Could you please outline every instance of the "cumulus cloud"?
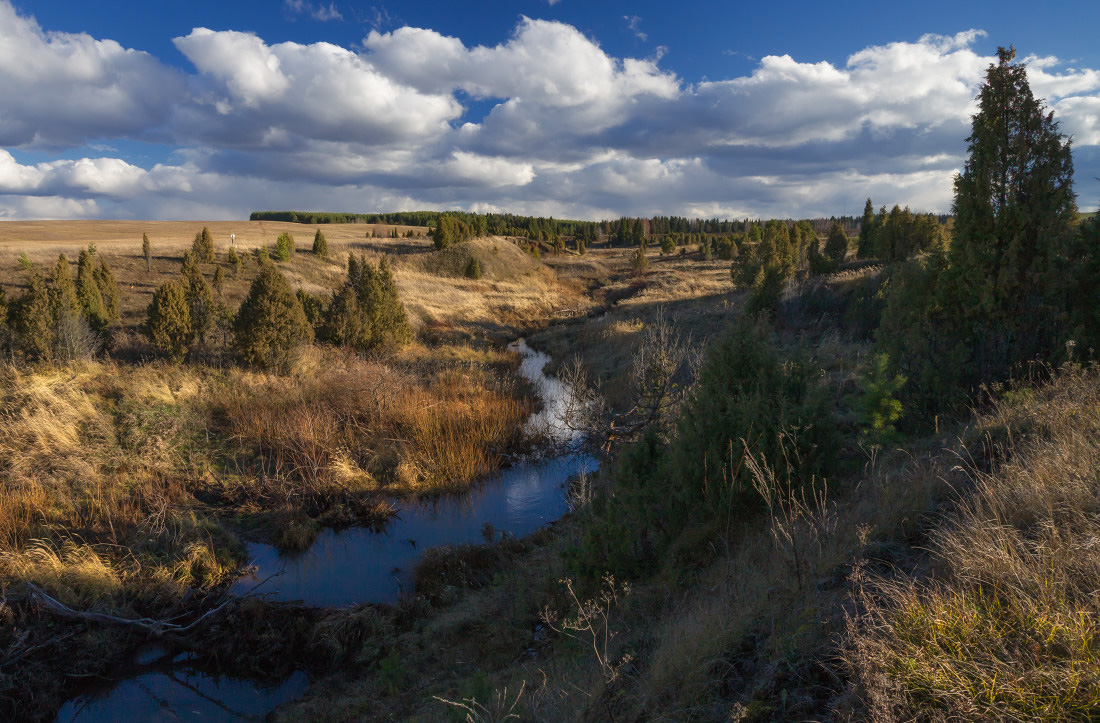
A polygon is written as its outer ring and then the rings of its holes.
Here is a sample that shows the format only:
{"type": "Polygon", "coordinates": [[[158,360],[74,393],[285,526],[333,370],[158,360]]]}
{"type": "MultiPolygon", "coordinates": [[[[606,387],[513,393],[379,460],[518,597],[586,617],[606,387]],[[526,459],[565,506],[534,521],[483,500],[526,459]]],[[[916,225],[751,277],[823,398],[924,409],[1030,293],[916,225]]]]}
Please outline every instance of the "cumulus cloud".
{"type": "Polygon", "coordinates": [[[113,40],[96,40],[88,35],[44,31],[32,17],[20,16],[7,1],[0,3],[0,97],[4,98],[0,114],[0,147],[28,146],[43,147],[76,145],[90,140],[124,137],[155,137],[184,92],[184,77],[145,52],[124,48],[113,40]]]}
{"type": "MultiPolygon", "coordinates": [[[[766,56],[745,76],[690,84],[661,66],[661,58],[616,58],[574,26],[522,17],[512,35],[496,45],[473,46],[430,29],[407,27],[369,33],[358,50],[325,43],[270,43],[251,32],[197,28],[173,41],[194,72],[178,72],[145,53],[82,34],[51,33],[0,0],[0,147],[41,150],[53,146],[85,148],[87,158],[28,164],[0,149],[0,215],[232,218],[256,208],[303,207],[335,210],[473,208],[591,218],[654,213],[715,216],[801,216],[859,211],[865,198],[930,210],[948,210],[952,177],[963,161],[974,95],[991,60],[974,51],[979,30],[863,48],[840,64],[795,61],[790,55],[766,56]],[[174,148],[173,161],[145,168],[109,149],[115,139],[161,140],[174,148]],[[462,104],[469,97],[489,104],[474,117],[462,104]]],[[[1055,57],[1027,58],[1034,91],[1048,100],[1064,130],[1074,138],[1079,179],[1100,174],[1100,70],[1067,67],[1055,57]]],[[[290,13],[333,16],[337,5],[285,0],[290,13]]]]}

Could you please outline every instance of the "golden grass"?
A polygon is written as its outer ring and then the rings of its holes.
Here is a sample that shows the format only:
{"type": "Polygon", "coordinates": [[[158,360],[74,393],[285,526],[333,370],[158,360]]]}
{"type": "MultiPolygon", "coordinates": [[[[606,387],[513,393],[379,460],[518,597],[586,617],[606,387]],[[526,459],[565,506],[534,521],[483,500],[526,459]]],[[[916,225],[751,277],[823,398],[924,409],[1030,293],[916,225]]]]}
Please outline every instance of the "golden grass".
{"type": "Polygon", "coordinates": [[[1100,711],[1100,605],[1100,560],[1097,556],[1100,468],[1100,371],[1065,368],[1051,386],[1012,393],[996,406],[985,425],[998,439],[998,458],[1005,459],[991,472],[972,471],[973,487],[961,498],[956,510],[932,534],[935,569],[932,577],[871,578],[862,598],[867,613],[850,624],[853,645],[848,658],[864,687],[874,714],[884,719],[907,719],[914,716],[975,720],[1090,719],[1100,711]]]}

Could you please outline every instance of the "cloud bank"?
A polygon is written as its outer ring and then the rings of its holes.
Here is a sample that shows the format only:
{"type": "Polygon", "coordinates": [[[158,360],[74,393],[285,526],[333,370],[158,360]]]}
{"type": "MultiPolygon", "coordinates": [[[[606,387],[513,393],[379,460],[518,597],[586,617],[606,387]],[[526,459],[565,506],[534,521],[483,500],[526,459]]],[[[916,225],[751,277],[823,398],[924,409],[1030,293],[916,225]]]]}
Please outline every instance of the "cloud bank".
{"type": "MultiPolygon", "coordinates": [[[[867,47],[842,64],[797,62],[788,55],[763,57],[749,75],[691,84],[659,66],[659,58],[619,58],[608,55],[594,39],[563,23],[522,18],[511,37],[496,46],[470,46],[428,28],[403,27],[386,33],[371,31],[356,50],[325,43],[270,43],[252,33],[198,28],[172,41],[194,70],[173,69],[147,53],[81,34],[51,32],[0,0],[0,152],[0,217],[240,218],[255,208],[291,208],[362,211],[425,208],[496,209],[582,219],[656,213],[712,217],[800,217],[860,212],[865,198],[947,212],[953,175],[963,162],[974,95],[991,60],[972,50],[980,30],[867,47]],[[92,144],[133,139],[175,149],[170,160],[147,168],[120,156],[32,163],[19,156],[90,150],[92,144]]],[[[1075,146],[1079,180],[1100,176],[1100,70],[1066,68],[1058,58],[1026,58],[1034,92],[1045,99],[1075,146]]],[[[287,0],[286,9],[320,18],[336,7],[287,0]]],[[[1082,182],[1082,207],[1093,207],[1097,190],[1082,182]]]]}

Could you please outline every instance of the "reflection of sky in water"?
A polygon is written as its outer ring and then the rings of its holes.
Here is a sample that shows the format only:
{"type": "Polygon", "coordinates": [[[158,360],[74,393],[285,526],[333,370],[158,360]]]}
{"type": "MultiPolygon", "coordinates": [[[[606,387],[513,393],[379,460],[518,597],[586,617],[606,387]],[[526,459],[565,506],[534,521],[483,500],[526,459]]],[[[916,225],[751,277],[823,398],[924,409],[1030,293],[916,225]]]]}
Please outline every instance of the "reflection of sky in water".
{"type": "Polygon", "coordinates": [[[144,673],[122,681],[100,696],[93,694],[83,695],[67,702],[58,715],[59,723],[79,722],[84,723],[130,720],[135,722],[192,720],[221,721],[258,720],[277,705],[298,698],[306,689],[307,679],[304,673],[296,672],[280,685],[266,688],[247,681],[212,677],[196,671],[182,669],[144,673]]]}

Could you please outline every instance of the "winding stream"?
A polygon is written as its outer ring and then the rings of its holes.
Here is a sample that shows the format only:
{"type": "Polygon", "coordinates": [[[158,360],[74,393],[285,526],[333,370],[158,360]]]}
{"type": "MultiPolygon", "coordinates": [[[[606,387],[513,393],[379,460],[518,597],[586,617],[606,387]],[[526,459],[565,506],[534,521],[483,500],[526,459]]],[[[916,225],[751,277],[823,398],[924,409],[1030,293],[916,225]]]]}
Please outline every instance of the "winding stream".
{"type": "MultiPolygon", "coordinates": [[[[596,471],[598,460],[580,450],[578,435],[565,427],[560,419],[570,391],[563,383],[542,373],[550,357],[532,349],[521,339],[510,347],[523,355],[518,373],[534,385],[544,408],[527,421],[528,431],[539,431],[551,439],[561,454],[522,461],[479,482],[468,493],[424,503],[404,503],[382,534],[359,528],[322,532],[308,551],[292,558],[284,558],[270,545],[254,543],[247,547],[257,570],[236,583],[231,591],[240,594],[277,572],[260,590],[273,600],[299,601],[318,606],[344,606],[365,602],[392,603],[409,587],[411,571],[425,549],[439,545],[482,542],[484,526],[521,537],[562,516],[567,510],[566,481],[581,473],[596,471]]],[[[305,675],[297,672],[279,686],[264,688],[248,681],[206,675],[190,667],[187,659],[142,665],[140,652],[132,665],[98,689],[70,700],[59,714],[58,721],[107,721],[134,717],[138,720],[257,720],[278,705],[300,696],[306,687],[305,675]]]]}

